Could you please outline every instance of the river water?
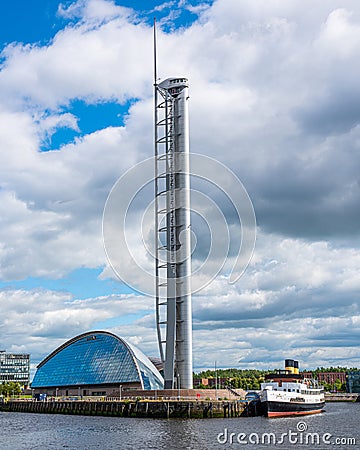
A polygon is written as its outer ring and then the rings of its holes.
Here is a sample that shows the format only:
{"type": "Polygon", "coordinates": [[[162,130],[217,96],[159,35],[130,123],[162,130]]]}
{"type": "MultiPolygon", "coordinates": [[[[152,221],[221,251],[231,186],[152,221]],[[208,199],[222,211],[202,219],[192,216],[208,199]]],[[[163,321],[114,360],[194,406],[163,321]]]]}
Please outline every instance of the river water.
{"type": "Polygon", "coordinates": [[[360,403],[347,403],[327,403],[325,413],[312,416],[268,419],[261,417],[218,419],[192,419],[188,420],[176,419],[147,419],[36,414],[24,413],[0,413],[0,450],[36,450],[89,450],[93,449],[112,450],[126,449],[133,450],[191,450],[256,448],[271,449],[360,449],[360,403]]]}

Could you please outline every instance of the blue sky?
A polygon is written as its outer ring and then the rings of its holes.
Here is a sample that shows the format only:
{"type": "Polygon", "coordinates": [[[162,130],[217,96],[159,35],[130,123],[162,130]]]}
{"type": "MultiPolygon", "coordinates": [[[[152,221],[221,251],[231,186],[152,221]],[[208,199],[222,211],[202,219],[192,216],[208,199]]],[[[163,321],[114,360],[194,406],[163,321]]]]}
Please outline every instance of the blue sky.
{"type": "Polygon", "coordinates": [[[41,42],[45,43],[49,41],[65,22],[56,19],[56,14],[58,6],[58,2],[49,2],[45,0],[36,0],[29,2],[22,0],[16,0],[2,5],[1,24],[1,29],[0,34],[2,46],[14,42],[21,42],[28,43],[41,42]]]}
{"type": "MultiPolygon", "coordinates": [[[[212,367],[215,359],[221,367],[279,367],[284,357],[300,360],[303,366],[334,365],[360,366],[359,255],[359,147],[360,5],[354,0],[269,2],[243,0],[145,2],[97,0],[55,1],[36,0],[4,2],[0,19],[1,60],[0,85],[0,291],[3,312],[0,327],[1,349],[30,352],[35,364],[65,340],[91,329],[104,328],[128,339],[148,355],[157,355],[153,299],[133,292],[115,277],[105,255],[102,239],[102,219],[105,202],[117,179],[153,153],[152,21],[155,15],[158,22],[159,76],[187,75],[190,81],[190,123],[192,152],[210,156],[233,170],[248,191],[256,212],[258,237],[253,258],[243,277],[234,286],[227,283],[226,275],[236,256],[237,247],[232,243],[224,271],[193,298],[195,368],[212,367]]],[[[144,210],[152,200],[142,192],[133,206],[133,214],[129,216],[130,242],[134,255],[149,271],[153,268],[141,241],[134,239],[144,210]]],[[[239,226],[233,211],[218,193],[203,187],[224,212],[231,235],[239,236],[239,226]]],[[[209,227],[198,228],[196,259],[200,259],[208,248],[208,230],[219,227],[215,214],[208,212],[209,227]]],[[[215,254],[213,267],[219,263],[215,254]]]]}
{"type": "Polygon", "coordinates": [[[117,126],[124,125],[124,115],[128,110],[129,104],[121,105],[115,102],[111,102],[92,104],[87,104],[83,101],[79,100],[74,100],[65,111],[75,115],[78,119],[78,129],[64,128],[58,130],[51,136],[50,140],[43,143],[42,151],[55,150],[68,143],[73,141],[75,137],[79,137],[94,132],[100,128],[105,128],[111,126],[117,126]]]}
{"type": "MultiPolygon", "coordinates": [[[[49,2],[45,0],[36,0],[32,2],[22,0],[8,3],[2,8],[0,32],[1,45],[2,49],[9,44],[18,42],[31,45],[47,45],[61,28],[67,25],[68,21],[58,16],[58,9],[60,2],[49,2]]],[[[40,150],[46,151],[59,149],[63,145],[73,141],[75,137],[79,137],[105,127],[123,125],[123,116],[128,110],[128,104],[120,105],[114,102],[108,102],[92,104],[88,104],[82,100],[75,99],[63,109],[73,114],[78,118],[78,130],[64,127],[59,129],[42,143],[40,150]]],[[[52,290],[62,290],[70,292],[76,298],[84,298],[95,296],[105,295],[129,291],[115,280],[102,280],[98,278],[102,270],[95,268],[81,268],[71,272],[66,276],[59,279],[32,277],[2,283],[3,288],[31,289],[40,287],[52,290]]],[[[63,2],[64,6],[72,2],[63,2]]]]}
{"type": "MultiPolygon", "coordinates": [[[[59,14],[59,5],[69,6],[75,2],[70,1],[60,2],[49,2],[45,0],[36,0],[30,3],[23,0],[6,4],[2,11],[0,32],[1,46],[3,48],[12,43],[46,46],[62,28],[68,26],[70,22],[59,14]]],[[[75,98],[62,107],[62,111],[73,114],[77,119],[77,128],[61,127],[43,141],[40,147],[40,151],[46,151],[57,150],[75,139],[107,127],[116,127],[123,126],[129,107],[136,99],[130,100],[124,104],[109,100],[101,102],[94,102],[75,98]]],[[[76,269],[60,279],[29,277],[19,280],[13,280],[9,283],[3,282],[2,287],[9,288],[31,289],[41,287],[52,290],[65,290],[70,292],[74,297],[83,299],[87,297],[129,292],[129,288],[116,280],[103,280],[99,279],[102,269],[84,268],[76,269]]],[[[151,1],[145,6],[143,1],[118,1],[114,4],[137,10],[140,18],[151,24],[155,16],[160,21],[164,13],[168,13],[171,6],[175,2],[169,2],[169,7],[162,8],[158,11],[153,9],[164,3],[160,1],[151,1]]],[[[180,11],[169,24],[170,28],[187,26],[195,19],[195,15],[186,10],[180,11]]],[[[162,27],[167,28],[166,23],[162,27]]]]}
{"type": "MultiPolygon", "coordinates": [[[[58,31],[67,25],[68,21],[62,18],[57,15],[59,4],[66,6],[75,2],[69,1],[58,2],[54,1],[50,2],[46,0],[34,0],[31,2],[24,0],[14,0],[3,5],[0,21],[1,26],[0,35],[2,46],[13,42],[36,43],[34,42],[46,43],[50,41],[58,31]]],[[[179,16],[171,23],[179,27],[189,25],[195,20],[197,16],[185,9],[181,9],[177,7],[177,2],[164,2],[160,0],[152,0],[145,2],[141,0],[126,0],[122,1],[115,1],[114,4],[134,9],[139,13],[140,17],[145,18],[151,22],[155,16],[159,19],[163,16],[160,10],[153,11],[154,9],[167,4],[170,8],[164,8],[164,11],[168,13],[169,9],[177,10],[179,16]]],[[[211,1],[201,2],[195,0],[189,3],[195,6],[200,3],[211,3],[211,1]]]]}

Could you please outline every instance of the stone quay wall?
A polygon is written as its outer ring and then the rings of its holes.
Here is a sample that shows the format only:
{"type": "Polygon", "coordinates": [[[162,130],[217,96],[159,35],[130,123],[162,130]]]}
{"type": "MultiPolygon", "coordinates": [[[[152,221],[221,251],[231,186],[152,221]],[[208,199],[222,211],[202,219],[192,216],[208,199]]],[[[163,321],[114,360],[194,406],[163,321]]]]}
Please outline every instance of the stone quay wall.
{"type": "Polygon", "coordinates": [[[255,415],[253,403],[239,400],[218,401],[220,400],[209,401],[161,400],[148,400],[142,399],[137,401],[129,400],[105,401],[92,401],[88,400],[66,401],[59,400],[45,401],[10,401],[0,404],[0,411],[35,413],[62,414],[129,417],[162,418],[214,418],[235,417],[255,415]]]}

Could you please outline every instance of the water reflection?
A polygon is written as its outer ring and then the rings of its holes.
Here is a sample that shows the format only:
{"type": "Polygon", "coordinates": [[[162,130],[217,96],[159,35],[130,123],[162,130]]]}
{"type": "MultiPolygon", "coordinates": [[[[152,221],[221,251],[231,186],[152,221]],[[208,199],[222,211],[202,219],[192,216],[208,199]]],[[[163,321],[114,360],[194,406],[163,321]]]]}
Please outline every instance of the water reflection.
{"type": "Polygon", "coordinates": [[[356,446],[344,445],[336,448],[360,448],[360,433],[358,425],[360,421],[360,403],[329,403],[326,407],[326,412],[320,415],[303,417],[268,419],[262,417],[229,419],[193,419],[189,420],[175,419],[145,419],[32,414],[24,413],[0,413],[0,448],[4,450],[34,449],[45,450],[49,449],[86,450],[96,449],[109,450],[115,449],[144,450],[197,450],[242,448],[285,449],[298,449],[305,448],[328,449],[329,445],[322,444],[313,446],[296,444],[270,445],[255,444],[250,442],[246,445],[240,445],[236,440],[237,434],[242,433],[249,437],[252,433],[254,438],[265,433],[272,433],[278,437],[289,430],[296,433],[298,422],[303,422],[308,432],[321,434],[328,433],[335,437],[356,438],[356,446]],[[227,443],[222,443],[217,436],[227,430],[227,443]],[[230,433],[234,433],[233,437],[234,441],[231,445],[229,438],[230,433]]]}

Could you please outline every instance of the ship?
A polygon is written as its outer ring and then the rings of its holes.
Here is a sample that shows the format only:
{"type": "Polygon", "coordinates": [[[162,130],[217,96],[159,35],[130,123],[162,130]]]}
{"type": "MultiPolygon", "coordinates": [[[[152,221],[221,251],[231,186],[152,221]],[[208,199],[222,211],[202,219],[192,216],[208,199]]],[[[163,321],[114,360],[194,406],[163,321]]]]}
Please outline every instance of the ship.
{"type": "Polygon", "coordinates": [[[287,359],[285,362],[285,370],[279,370],[265,376],[265,381],[261,384],[260,401],[262,413],[268,417],[279,417],[314,414],[321,413],[325,406],[325,402],[324,389],[318,385],[316,380],[305,378],[299,371],[299,366],[298,361],[287,359]]]}

